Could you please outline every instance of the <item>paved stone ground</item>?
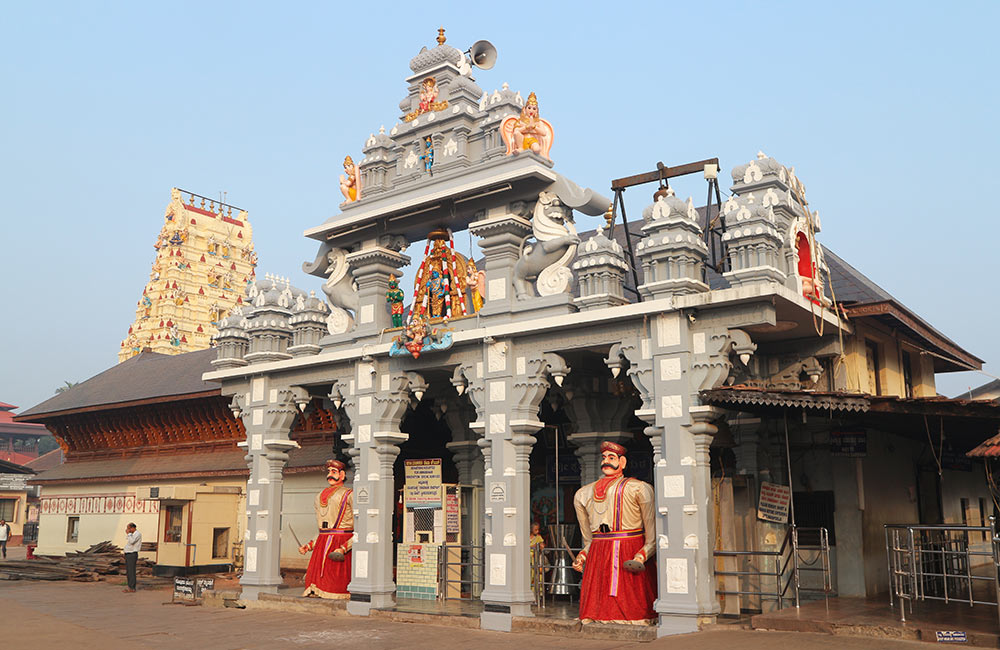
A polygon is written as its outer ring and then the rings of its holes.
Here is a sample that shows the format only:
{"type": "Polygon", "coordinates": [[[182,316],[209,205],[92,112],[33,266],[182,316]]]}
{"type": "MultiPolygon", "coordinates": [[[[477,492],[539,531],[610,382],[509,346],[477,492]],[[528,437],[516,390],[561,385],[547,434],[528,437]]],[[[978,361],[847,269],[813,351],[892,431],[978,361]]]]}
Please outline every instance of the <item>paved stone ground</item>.
{"type": "Polygon", "coordinates": [[[392,648],[449,650],[529,648],[588,650],[619,648],[683,650],[770,650],[793,647],[797,650],[917,650],[925,644],[891,640],[798,633],[739,631],[720,631],[665,638],[646,644],[521,634],[510,634],[342,616],[334,617],[276,611],[226,609],[165,604],[171,592],[161,589],[124,594],[120,585],[111,583],[37,582],[0,582],[0,614],[3,620],[2,644],[6,647],[31,650],[64,647],[79,650],[205,649],[222,650],[328,649],[332,647],[392,648]]]}

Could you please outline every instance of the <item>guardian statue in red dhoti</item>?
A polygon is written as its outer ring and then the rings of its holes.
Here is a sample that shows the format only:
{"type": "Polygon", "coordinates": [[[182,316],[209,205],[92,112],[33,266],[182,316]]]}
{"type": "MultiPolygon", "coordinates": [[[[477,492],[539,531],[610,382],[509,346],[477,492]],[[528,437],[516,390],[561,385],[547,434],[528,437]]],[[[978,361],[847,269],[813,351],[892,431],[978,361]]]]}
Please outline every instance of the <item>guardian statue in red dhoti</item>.
{"type": "Polygon", "coordinates": [[[653,624],[657,618],[652,605],[656,596],[654,509],[654,493],[651,485],[623,475],[626,464],[625,447],[605,440],[600,446],[602,478],[579,489],[574,497],[574,505],[583,538],[583,548],[573,564],[574,570],[583,571],[579,617],[583,623],[595,621],[610,623],[653,624]]]}
{"type": "Polygon", "coordinates": [[[312,553],[305,578],[306,588],[303,595],[334,599],[350,597],[347,588],[351,578],[351,553],[354,524],[352,497],[353,490],[343,486],[346,475],[346,466],[339,460],[327,460],[326,465],[328,486],[317,495],[314,504],[319,530],[319,537],[299,547],[300,554],[312,553]]]}

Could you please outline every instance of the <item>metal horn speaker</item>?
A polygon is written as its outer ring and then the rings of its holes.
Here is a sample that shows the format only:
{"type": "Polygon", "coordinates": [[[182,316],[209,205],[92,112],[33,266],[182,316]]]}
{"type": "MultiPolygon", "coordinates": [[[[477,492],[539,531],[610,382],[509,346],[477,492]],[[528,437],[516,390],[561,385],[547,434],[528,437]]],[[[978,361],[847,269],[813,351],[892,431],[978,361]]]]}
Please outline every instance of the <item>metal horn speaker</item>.
{"type": "Polygon", "coordinates": [[[491,69],[495,64],[497,57],[497,50],[489,41],[481,40],[473,44],[468,52],[470,56],[471,63],[477,67],[486,70],[491,69]]]}

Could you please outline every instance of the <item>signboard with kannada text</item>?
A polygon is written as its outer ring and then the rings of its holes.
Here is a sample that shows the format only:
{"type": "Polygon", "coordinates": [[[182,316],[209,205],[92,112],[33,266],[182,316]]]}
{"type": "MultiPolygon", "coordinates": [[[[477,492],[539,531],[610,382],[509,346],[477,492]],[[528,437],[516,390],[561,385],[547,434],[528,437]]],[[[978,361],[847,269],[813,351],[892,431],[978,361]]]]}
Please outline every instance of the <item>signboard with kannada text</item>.
{"type": "Polygon", "coordinates": [[[442,508],[442,482],[441,473],[442,461],[439,457],[435,459],[414,459],[404,461],[405,471],[404,500],[406,507],[415,508],[442,508]]]}

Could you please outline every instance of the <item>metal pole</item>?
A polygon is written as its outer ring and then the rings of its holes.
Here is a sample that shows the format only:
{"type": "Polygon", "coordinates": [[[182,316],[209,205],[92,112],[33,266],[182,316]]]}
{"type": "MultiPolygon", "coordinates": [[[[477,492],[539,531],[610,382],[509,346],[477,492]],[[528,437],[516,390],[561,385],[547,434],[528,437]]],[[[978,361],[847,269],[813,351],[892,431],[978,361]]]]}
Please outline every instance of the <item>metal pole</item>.
{"type": "Polygon", "coordinates": [[[792,470],[790,460],[790,447],[787,418],[787,408],[783,413],[785,438],[786,456],[787,473],[789,484],[789,493],[790,521],[793,528],[796,524],[793,494],[793,485],[792,470]]]}
{"type": "MultiPolygon", "coordinates": [[[[628,255],[635,287],[635,293],[637,298],[637,302],[642,302],[642,297],[639,291],[639,285],[634,254],[631,240],[631,236],[629,228],[622,194],[625,189],[616,189],[613,205],[618,204],[621,209],[623,228],[627,246],[626,248],[628,255]]],[[[614,220],[612,224],[610,235],[613,237],[614,220]]]]}
{"type": "Polygon", "coordinates": [[[1000,620],[1000,557],[998,557],[998,540],[996,530],[996,519],[994,515],[989,516],[991,544],[991,550],[994,567],[994,583],[997,608],[998,620],[1000,620]]]}
{"type": "Polygon", "coordinates": [[[555,438],[555,527],[557,536],[561,536],[561,531],[559,519],[560,509],[560,488],[559,477],[560,479],[559,450],[560,433],[558,425],[553,426],[555,438]]]}
{"type": "Polygon", "coordinates": [[[890,602],[890,609],[894,606],[893,593],[896,589],[895,578],[894,579],[895,574],[893,566],[894,552],[890,545],[889,526],[884,526],[887,557],[887,568],[890,581],[890,588],[889,592],[890,602]]]}

